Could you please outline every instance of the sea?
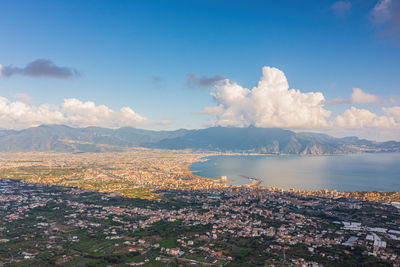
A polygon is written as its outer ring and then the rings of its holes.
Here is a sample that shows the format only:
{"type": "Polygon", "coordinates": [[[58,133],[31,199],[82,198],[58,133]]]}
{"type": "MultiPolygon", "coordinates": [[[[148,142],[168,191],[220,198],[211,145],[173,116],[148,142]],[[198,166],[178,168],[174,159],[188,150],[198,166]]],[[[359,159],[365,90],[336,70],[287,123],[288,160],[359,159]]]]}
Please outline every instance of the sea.
{"type": "Polygon", "coordinates": [[[196,162],[190,166],[190,169],[195,175],[212,178],[219,178],[227,175],[228,183],[234,185],[242,185],[251,183],[248,178],[241,177],[244,176],[259,179],[262,186],[275,187],[286,189],[318,190],[323,189],[343,191],[382,191],[391,192],[395,191],[400,192],[400,153],[367,153],[361,154],[310,156],[284,155],[268,155],[256,156],[252,155],[228,156],[212,156],[204,158],[204,161],[196,162]]]}

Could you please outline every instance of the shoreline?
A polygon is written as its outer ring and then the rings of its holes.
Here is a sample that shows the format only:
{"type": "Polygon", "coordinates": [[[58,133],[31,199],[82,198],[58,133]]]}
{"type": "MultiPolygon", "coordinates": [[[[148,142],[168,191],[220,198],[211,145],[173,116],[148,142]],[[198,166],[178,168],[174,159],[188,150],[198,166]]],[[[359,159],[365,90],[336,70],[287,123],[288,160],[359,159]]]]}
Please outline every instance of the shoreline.
{"type": "MultiPolygon", "coordinates": [[[[247,188],[252,187],[256,187],[269,190],[275,190],[283,192],[304,192],[315,193],[323,191],[328,192],[336,192],[340,194],[346,194],[369,193],[382,193],[387,194],[396,193],[400,194],[400,191],[394,191],[372,190],[364,190],[344,191],[340,191],[336,189],[329,190],[325,188],[317,189],[297,189],[295,188],[285,189],[273,186],[269,186],[261,185],[262,180],[258,178],[255,178],[244,175],[237,175],[250,181],[250,183],[240,185],[230,184],[226,184],[231,187],[242,187],[247,188]]],[[[205,179],[210,179],[219,183],[223,183],[220,178],[214,178],[196,175],[195,173],[200,171],[189,170],[193,164],[200,162],[206,162],[212,160],[208,157],[223,156],[291,156],[291,154],[270,154],[248,153],[219,153],[217,154],[212,154],[204,156],[193,162],[187,166],[188,172],[197,177],[205,179]]],[[[333,155],[292,155],[295,156],[303,157],[306,156],[338,156],[338,153],[333,155]]],[[[371,154],[369,153],[360,153],[355,155],[365,154],[371,154]]],[[[227,179],[227,182],[232,180],[227,179]]],[[[354,155],[356,154],[347,154],[350,155],[354,155]]],[[[346,154],[340,154],[343,155],[348,155],[346,154]]]]}

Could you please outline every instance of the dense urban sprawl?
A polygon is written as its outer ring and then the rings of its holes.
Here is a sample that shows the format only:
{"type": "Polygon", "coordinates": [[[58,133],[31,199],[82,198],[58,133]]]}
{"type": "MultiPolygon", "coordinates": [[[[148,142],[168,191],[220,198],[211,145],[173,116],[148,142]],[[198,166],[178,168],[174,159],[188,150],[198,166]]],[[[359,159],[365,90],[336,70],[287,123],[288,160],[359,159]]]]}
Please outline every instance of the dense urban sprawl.
{"type": "Polygon", "coordinates": [[[199,177],[189,172],[188,165],[210,154],[139,149],[120,153],[85,154],[19,153],[0,155],[0,218],[0,265],[23,266],[179,266],[337,266],[361,265],[367,266],[400,266],[400,214],[398,201],[399,193],[371,192],[303,191],[261,187],[255,183],[244,186],[233,186],[216,179],[199,177]]]}

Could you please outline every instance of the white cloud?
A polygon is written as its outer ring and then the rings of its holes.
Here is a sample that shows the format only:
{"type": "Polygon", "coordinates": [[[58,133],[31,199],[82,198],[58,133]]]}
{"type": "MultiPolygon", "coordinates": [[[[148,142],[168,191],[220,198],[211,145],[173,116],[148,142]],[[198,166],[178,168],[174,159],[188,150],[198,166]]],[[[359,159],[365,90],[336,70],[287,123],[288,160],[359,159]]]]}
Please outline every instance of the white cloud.
{"type": "Polygon", "coordinates": [[[110,127],[135,126],[145,125],[150,122],[146,118],[136,113],[130,107],[123,107],[118,112],[111,109],[104,105],[100,105],[96,106],[94,102],[89,101],[83,102],[75,98],[65,99],[62,105],[56,106],[45,104],[37,106],[19,101],[10,101],[4,97],[0,97],[0,128],[19,129],[37,126],[41,124],[64,124],[79,127],[95,126],[110,127]]]}
{"type": "Polygon", "coordinates": [[[3,67],[0,63],[0,76],[1,78],[2,74],[3,67]]]}
{"type": "Polygon", "coordinates": [[[313,128],[326,127],[328,124],[326,120],[330,115],[330,111],[323,109],[325,100],[323,94],[319,92],[303,93],[298,90],[290,89],[286,78],[283,72],[278,69],[269,67],[263,67],[263,75],[257,86],[250,90],[226,79],[216,85],[216,90],[211,93],[217,105],[216,107],[206,107],[202,113],[217,114],[217,119],[213,124],[223,126],[233,126],[244,127],[252,125],[259,127],[307,128],[313,128]]]}
{"type": "Polygon", "coordinates": [[[400,126],[396,121],[393,116],[383,116],[385,115],[380,116],[368,110],[364,109],[360,109],[352,107],[336,117],[333,122],[333,126],[344,128],[382,128],[389,129],[396,128],[400,126]]]}
{"type": "Polygon", "coordinates": [[[366,103],[376,103],[380,101],[380,98],[377,96],[364,92],[362,89],[358,88],[353,88],[353,92],[351,97],[351,101],[353,104],[366,103]]]}
{"type": "Polygon", "coordinates": [[[394,107],[384,108],[383,107],[383,111],[386,116],[392,116],[395,120],[396,122],[400,124],[400,106],[392,106],[394,107]]]}
{"type": "Polygon", "coordinates": [[[360,88],[353,88],[353,92],[352,93],[351,98],[347,99],[345,98],[339,97],[327,102],[327,105],[346,104],[363,104],[367,103],[380,104],[393,104],[397,101],[393,98],[385,98],[381,97],[371,94],[367,93],[360,88]]]}
{"type": "Polygon", "coordinates": [[[134,126],[139,124],[143,124],[147,119],[134,112],[130,107],[124,107],[117,111],[112,110],[104,105],[96,106],[94,102],[90,101],[84,102],[74,98],[69,99],[64,99],[64,102],[61,106],[61,111],[65,114],[69,124],[76,126],[83,127],[97,125],[95,126],[111,127],[134,126]]]}
{"type": "Polygon", "coordinates": [[[211,107],[205,107],[200,113],[200,114],[211,115],[215,115],[220,114],[223,110],[223,105],[217,105],[219,106],[211,107]]]}
{"type": "MultiPolygon", "coordinates": [[[[208,126],[214,125],[244,127],[252,126],[263,127],[275,127],[297,129],[311,128],[316,129],[325,129],[331,131],[342,129],[400,129],[400,106],[382,108],[383,114],[378,115],[368,110],[351,107],[335,117],[330,119],[331,112],[325,108],[325,98],[321,92],[302,93],[300,90],[290,89],[284,73],[276,68],[264,67],[262,77],[257,86],[250,90],[241,86],[236,83],[226,79],[215,85],[215,90],[211,94],[217,106],[203,108],[202,114],[215,115],[216,119],[206,124],[208,126]]],[[[392,103],[388,100],[365,92],[359,88],[354,88],[351,99],[339,99],[343,103],[351,104],[372,103],[392,103]]]]}
{"type": "Polygon", "coordinates": [[[65,117],[59,110],[55,109],[48,105],[34,106],[29,105],[20,101],[11,102],[6,98],[0,96],[0,128],[15,129],[19,129],[42,124],[59,124],[65,122],[65,117]]]}
{"type": "Polygon", "coordinates": [[[158,123],[158,124],[162,126],[168,126],[173,124],[175,122],[171,119],[169,118],[165,118],[158,123]]]}
{"type": "Polygon", "coordinates": [[[28,94],[24,93],[18,93],[14,95],[16,96],[15,97],[22,102],[29,105],[32,105],[34,102],[28,94]]]}

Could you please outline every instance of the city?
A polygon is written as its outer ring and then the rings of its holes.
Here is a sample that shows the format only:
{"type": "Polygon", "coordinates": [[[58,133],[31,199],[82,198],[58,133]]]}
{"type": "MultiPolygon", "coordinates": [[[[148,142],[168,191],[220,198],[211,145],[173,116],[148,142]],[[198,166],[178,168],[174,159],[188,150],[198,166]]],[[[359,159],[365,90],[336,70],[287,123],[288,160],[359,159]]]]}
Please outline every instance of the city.
{"type": "Polygon", "coordinates": [[[1,155],[1,175],[0,214],[4,219],[0,228],[0,262],[4,265],[44,265],[77,266],[81,265],[112,266],[126,265],[137,266],[162,266],[169,263],[178,265],[237,266],[245,262],[262,266],[290,265],[299,266],[325,266],[350,265],[356,262],[368,265],[395,266],[400,265],[400,212],[397,204],[399,193],[365,192],[345,193],[325,190],[315,191],[284,190],[253,185],[236,186],[214,179],[199,177],[190,173],[187,166],[209,154],[200,153],[136,149],[132,151],[108,154],[9,153],[1,155]]]}

